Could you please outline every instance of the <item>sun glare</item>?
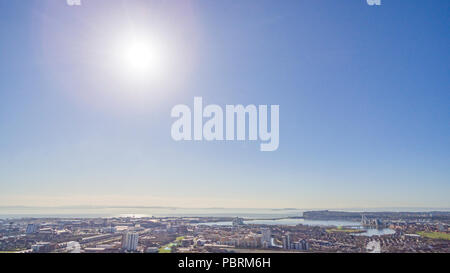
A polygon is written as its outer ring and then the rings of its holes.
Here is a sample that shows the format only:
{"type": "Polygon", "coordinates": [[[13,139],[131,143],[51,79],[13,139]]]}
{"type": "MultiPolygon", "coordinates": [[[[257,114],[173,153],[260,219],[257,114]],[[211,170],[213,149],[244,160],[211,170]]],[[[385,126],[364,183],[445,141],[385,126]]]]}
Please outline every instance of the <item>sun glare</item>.
{"type": "Polygon", "coordinates": [[[164,47],[155,39],[153,40],[146,37],[134,37],[131,39],[123,39],[119,44],[117,55],[120,69],[125,76],[133,80],[137,78],[156,78],[161,76],[167,66],[164,47]]]}
{"type": "Polygon", "coordinates": [[[158,53],[151,49],[151,45],[146,43],[143,41],[138,41],[136,40],[129,43],[125,49],[123,53],[124,62],[127,67],[135,72],[139,72],[149,70],[152,66],[156,66],[157,56],[158,53]]]}

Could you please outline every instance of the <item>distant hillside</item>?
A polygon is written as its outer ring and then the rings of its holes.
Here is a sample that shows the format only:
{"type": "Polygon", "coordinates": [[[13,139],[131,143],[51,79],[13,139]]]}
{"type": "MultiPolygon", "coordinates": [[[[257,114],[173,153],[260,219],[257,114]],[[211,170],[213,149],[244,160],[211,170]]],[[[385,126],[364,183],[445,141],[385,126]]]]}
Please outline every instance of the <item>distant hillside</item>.
{"type": "Polygon", "coordinates": [[[333,211],[324,210],[322,211],[307,211],[302,214],[305,219],[318,220],[360,220],[363,214],[364,215],[369,218],[379,218],[395,220],[401,219],[406,220],[417,220],[419,219],[424,220],[426,219],[433,220],[450,221],[450,212],[433,211],[431,212],[355,212],[333,211]]]}

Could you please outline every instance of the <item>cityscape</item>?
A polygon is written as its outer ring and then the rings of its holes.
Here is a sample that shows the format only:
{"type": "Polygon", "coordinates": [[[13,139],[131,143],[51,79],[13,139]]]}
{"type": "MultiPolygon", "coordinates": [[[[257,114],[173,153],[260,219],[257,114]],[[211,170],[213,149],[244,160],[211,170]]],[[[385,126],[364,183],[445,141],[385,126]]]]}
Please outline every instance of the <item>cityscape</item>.
{"type": "MultiPolygon", "coordinates": [[[[196,270],[257,268],[262,272],[285,264],[296,270],[306,268],[299,256],[316,257],[315,269],[329,263],[334,271],[342,264],[362,270],[352,264],[355,257],[393,256],[397,265],[416,265],[414,256],[442,256],[446,255],[373,255],[369,253],[450,253],[450,20],[450,1],[314,0],[254,0],[238,1],[216,0],[39,0],[17,1],[0,1],[0,249],[1,257],[16,256],[21,266],[24,255],[43,262],[41,253],[58,253],[65,258],[93,255],[98,266],[123,264],[128,272],[136,262],[118,262],[113,256],[141,259],[151,271],[159,263],[167,269],[196,270]],[[363,255],[334,255],[336,253],[367,253],[363,255]],[[329,256],[338,256],[339,263],[330,262],[329,256]],[[401,262],[398,256],[406,256],[409,261],[401,262]],[[349,256],[349,264],[339,259],[349,256]]],[[[29,262],[33,269],[55,267],[52,261],[42,266],[29,262]]]]}
{"type": "Polygon", "coordinates": [[[262,219],[235,217],[144,217],[131,215],[126,217],[70,218],[17,218],[0,220],[0,253],[450,253],[450,212],[349,212],[321,210],[323,211],[305,211],[302,215],[267,219],[262,219]]]}

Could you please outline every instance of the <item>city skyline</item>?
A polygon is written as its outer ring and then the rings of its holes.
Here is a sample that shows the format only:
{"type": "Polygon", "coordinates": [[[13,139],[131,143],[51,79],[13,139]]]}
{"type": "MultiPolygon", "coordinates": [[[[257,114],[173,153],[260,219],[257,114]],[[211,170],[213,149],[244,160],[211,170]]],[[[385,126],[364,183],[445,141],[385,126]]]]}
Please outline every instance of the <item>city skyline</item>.
{"type": "Polygon", "coordinates": [[[450,100],[448,71],[450,62],[448,17],[449,1],[383,1],[382,6],[369,6],[365,0],[342,1],[287,1],[282,4],[272,1],[178,1],[82,1],[80,6],[67,5],[66,1],[4,1],[0,3],[0,140],[0,206],[134,206],[260,208],[360,208],[403,207],[450,208],[450,100]],[[179,104],[193,105],[193,97],[202,97],[205,104],[279,105],[279,148],[266,154],[259,151],[259,143],[249,141],[175,142],[171,136],[171,126],[175,120],[169,115],[172,107],[179,104]]]}

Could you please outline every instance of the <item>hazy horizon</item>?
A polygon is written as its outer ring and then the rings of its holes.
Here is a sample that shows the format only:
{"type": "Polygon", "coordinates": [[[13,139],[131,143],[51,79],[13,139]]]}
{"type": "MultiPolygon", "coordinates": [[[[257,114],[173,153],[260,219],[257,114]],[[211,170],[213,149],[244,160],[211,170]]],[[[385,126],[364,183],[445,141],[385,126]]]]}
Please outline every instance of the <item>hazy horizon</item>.
{"type": "Polygon", "coordinates": [[[35,210],[44,209],[110,209],[169,209],[177,210],[175,209],[212,210],[261,210],[284,211],[290,211],[321,210],[355,211],[358,210],[377,211],[382,212],[383,210],[388,211],[397,211],[402,212],[402,208],[406,211],[412,211],[416,210],[418,212],[423,211],[440,210],[445,211],[450,210],[450,207],[316,207],[294,208],[272,207],[198,207],[154,206],[120,206],[108,205],[100,206],[83,205],[73,206],[23,206],[18,205],[14,206],[0,206],[0,209],[31,209],[35,210]]]}

